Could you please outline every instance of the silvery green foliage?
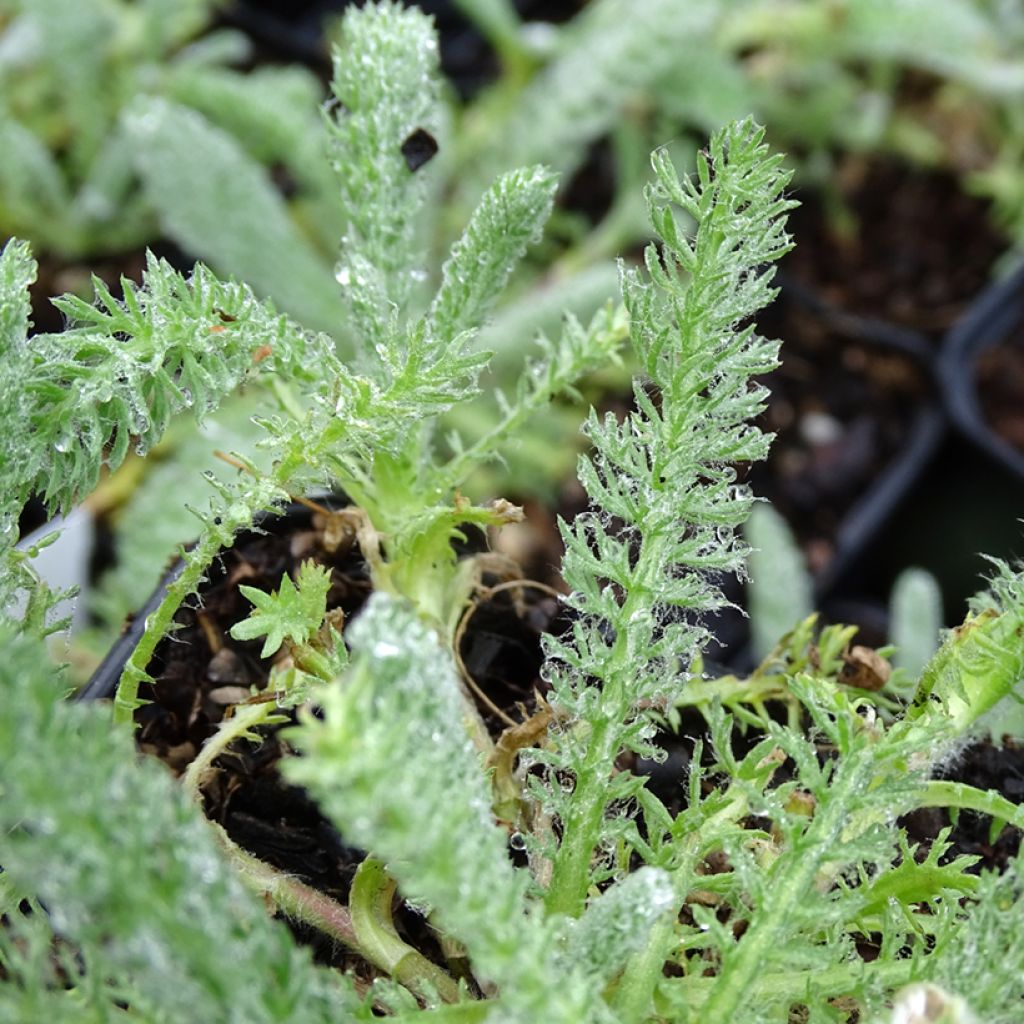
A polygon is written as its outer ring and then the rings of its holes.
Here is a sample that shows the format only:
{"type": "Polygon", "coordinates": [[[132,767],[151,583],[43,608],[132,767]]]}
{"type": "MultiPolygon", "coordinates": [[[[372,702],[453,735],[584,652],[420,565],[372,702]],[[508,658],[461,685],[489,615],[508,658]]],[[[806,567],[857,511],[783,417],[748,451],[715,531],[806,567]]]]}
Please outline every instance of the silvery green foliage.
{"type": "Polygon", "coordinates": [[[937,648],[943,621],[941,594],[937,581],[931,574],[921,569],[911,568],[903,571],[895,581],[890,598],[890,640],[896,647],[893,664],[904,669],[913,677],[918,677],[937,648]]]}
{"type": "Polygon", "coordinates": [[[543,161],[568,172],[583,159],[588,144],[613,128],[631,102],[650,97],[662,79],[674,73],[676,87],[682,77],[678,68],[687,66],[689,51],[713,51],[713,28],[726,15],[726,8],[709,0],[696,0],[681,6],[676,0],[654,0],[638,5],[625,0],[595,0],[557,36],[555,56],[528,84],[506,117],[496,121],[486,134],[488,151],[482,154],[484,174],[527,160],[543,161]]]}
{"type": "Polygon", "coordinates": [[[199,419],[248,377],[270,370],[302,378],[318,342],[254,296],[247,286],[221,282],[200,265],[188,279],[151,256],[141,286],[123,280],[124,301],[116,300],[98,278],[93,280],[97,306],[70,295],[54,302],[74,325],[63,333],[36,335],[30,340],[25,284],[35,277],[35,264],[23,243],[10,242],[0,259],[0,304],[4,309],[4,333],[0,355],[0,451],[6,474],[0,527],[8,534],[15,515],[33,490],[55,508],[65,508],[95,487],[102,466],[118,467],[132,444],[143,453],[161,437],[173,414],[188,409],[199,419]]]}
{"type": "Polygon", "coordinates": [[[583,916],[573,924],[564,958],[567,969],[578,969],[587,973],[596,981],[609,980],[618,974],[630,958],[644,949],[655,923],[677,909],[678,903],[673,883],[665,871],[645,865],[614,884],[592,902],[583,916]]]}
{"type": "Polygon", "coordinates": [[[454,246],[450,257],[443,267],[441,285],[428,313],[428,329],[436,333],[442,331],[454,337],[479,328],[505,285],[510,272],[530,243],[537,240],[541,227],[549,217],[557,178],[540,166],[510,172],[497,180],[485,193],[462,237],[454,246]]]}
{"type": "Polygon", "coordinates": [[[962,80],[985,92],[1017,97],[1024,91],[1024,68],[1012,37],[1001,36],[998,14],[968,0],[945,0],[937,4],[921,0],[857,0],[843,4],[842,30],[835,41],[848,54],[870,59],[895,59],[940,75],[962,80]]]}
{"type": "MultiPolygon", "coordinates": [[[[336,332],[345,314],[331,270],[332,260],[317,250],[296,223],[266,168],[252,158],[230,133],[211,123],[196,110],[160,97],[140,97],[125,113],[125,126],[134,146],[134,159],[141,173],[149,202],[157,214],[162,231],[188,252],[199,253],[220,274],[231,274],[246,282],[260,295],[271,295],[284,309],[314,329],[336,332]]],[[[323,165],[323,155],[314,151],[308,158],[323,165]]]]}
{"type": "Polygon", "coordinates": [[[4,232],[28,237],[39,247],[73,255],[131,247],[151,238],[156,226],[151,210],[140,200],[132,168],[132,148],[117,122],[125,99],[142,86],[162,88],[171,55],[210,20],[214,0],[191,0],[179,4],[156,0],[131,5],[97,0],[1,0],[4,25],[0,33],[0,130],[5,158],[0,167],[0,219],[4,232]]]}
{"type": "Polygon", "coordinates": [[[407,896],[435,910],[437,923],[471,950],[476,971],[502,988],[496,1020],[528,1022],[532,1019],[572,1022],[592,1019],[598,1003],[570,964],[557,984],[552,976],[554,936],[538,916],[529,915],[526,901],[527,873],[514,869],[507,855],[507,838],[493,822],[486,776],[463,723],[464,707],[453,661],[436,634],[409,605],[378,592],[345,634],[353,650],[349,676],[319,694],[322,718],[307,717],[291,737],[303,756],[285,762],[285,776],[308,789],[346,837],[382,859],[407,896]]]}
{"type": "Polygon", "coordinates": [[[1020,1019],[1020,1008],[1024,1003],[1024,950],[1020,941],[1020,923],[1024,914],[1024,887],[1022,858],[1019,854],[1003,873],[987,872],[981,876],[978,889],[966,903],[957,925],[922,966],[920,976],[940,985],[949,992],[964,999],[978,1019],[986,1024],[1013,1024],[1020,1019]]]}
{"type": "MultiPolygon", "coordinates": [[[[460,486],[485,455],[509,439],[518,440],[517,432],[532,416],[542,413],[552,415],[551,400],[561,393],[574,393],[574,383],[588,371],[619,364],[619,348],[628,328],[623,308],[614,309],[609,305],[595,314],[586,328],[571,313],[564,316],[560,336],[554,343],[542,334],[536,339],[540,357],[527,360],[525,372],[519,377],[515,393],[508,397],[499,387],[494,390],[497,420],[470,448],[464,448],[460,437],[453,434],[450,440],[453,451],[451,459],[438,469],[435,479],[438,487],[451,488],[460,486]]],[[[551,457],[551,452],[544,452],[545,459],[551,457]]]]}
{"type": "Polygon", "coordinates": [[[245,74],[234,67],[251,59],[251,45],[242,34],[217,29],[192,42],[214,17],[217,0],[127,2],[122,0],[0,0],[0,192],[0,233],[28,238],[37,249],[77,258],[135,248],[163,233],[225,275],[234,275],[312,327],[338,332],[342,310],[332,272],[340,225],[321,118],[322,84],[305,68],[266,67],[245,74]],[[271,167],[285,168],[296,188],[287,201],[270,179],[271,167]]]}
{"type": "Polygon", "coordinates": [[[126,1000],[140,1019],[179,1021],[198,1019],[253,1024],[296,1021],[335,1022],[359,1005],[347,980],[313,966],[309,953],[296,947],[283,924],[270,920],[262,901],[247,891],[221,852],[198,807],[190,805],[165,769],[153,761],[139,761],[130,730],[112,727],[106,709],[69,704],[55,698],[53,675],[41,646],[4,625],[0,630],[0,685],[4,694],[4,713],[0,718],[0,772],[4,782],[0,807],[0,855],[7,883],[45,903],[52,932],[85,954],[82,987],[41,991],[46,983],[44,964],[7,959],[20,974],[0,987],[0,1006],[20,1003],[17,985],[60,1011],[42,1020],[111,1020],[112,999],[126,1000]],[[55,780],[55,772],[71,772],[63,781],[55,780]],[[63,760],[55,769],[54,752],[63,760]]]}
{"type": "Polygon", "coordinates": [[[338,180],[345,220],[337,278],[349,293],[359,326],[374,329],[388,318],[375,309],[364,323],[357,310],[377,298],[402,311],[423,261],[416,239],[416,218],[427,194],[424,176],[409,172],[401,146],[418,128],[431,133],[438,131],[438,44],[429,18],[414,8],[405,11],[391,0],[360,12],[350,7],[341,26],[341,49],[336,51],[332,89],[337,105],[329,120],[330,152],[338,180]]]}
{"type": "MultiPolygon", "coordinates": [[[[264,432],[251,420],[266,397],[255,389],[231,397],[201,423],[178,419],[164,437],[173,446],[176,458],[162,459],[151,466],[123,505],[117,524],[118,561],[88,593],[89,613],[110,631],[118,631],[126,616],[145,603],[166,567],[168,555],[193,538],[197,528],[196,516],[189,509],[204,508],[210,499],[209,474],[228,482],[237,476],[237,470],[215,456],[215,450],[252,452],[264,432]],[[168,502],[168,494],[174,494],[176,502],[168,502]]],[[[262,473],[270,469],[269,461],[256,451],[253,460],[262,473]]]]}
{"type": "MultiPolygon", "coordinates": [[[[796,677],[789,682],[812,718],[819,739],[837,751],[837,758],[821,763],[817,744],[789,729],[771,727],[757,758],[747,757],[748,772],[775,747],[787,754],[795,768],[796,781],[761,789],[752,777],[748,789],[751,813],[765,815],[782,834],[779,857],[760,863],[754,850],[737,835],[724,844],[735,874],[736,894],[745,893],[753,910],[747,914],[737,907],[749,922],[739,942],[722,931],[715,936],[722,945],[723,965],[698,1018],[703,1024],[728,1024],[746,1007],[754,978],[777,971],[798,975],[831,965],[856,964],[858,956],[845,926],[855,915],[864,896],[841,885],[833,887],[819,901],[806,898],[822,871],[870,873],[878,864],[892,862],[895,833],[886,826],[901,807],[911,806],[915,789],[923,781],[920,772],[907,771],[906,762],[921,740],[912,730],[897,727],[886,735],[864,726],[856,705],[838,688],[820,688],[810,677],[796,677]],[[811,795],[814,811],[786,805],[793,792],[811,795]]],[[[777,1019],[779,1008],[766,1003],[748,1018],[752,1023],[777,1019]]]]}
{"type": "Polygon", "coordinates": [[[414,379],[437,372],[440,365],[449,362],[447,396],[467,398],[487,357],[468,350],[471,339],[530,242],[537,238],[550,211],[556,181],[540,167],[512,172],[494,183],[485,194],[442,271],[441,285],[424,322],[407,324],[403,315],[415,282],[425,277],[424,254],[417,248],[416,219],[427,193],[425,169],[410,170],[402,151],[403,143],[417,131],[436,131],[439,118],[436,39],[429,20],[413,8],[405,12],[390,2],[346,15],[342,34],[347,53],[337,55],[332,86],[339,105],[330,122],[331,152],[340,185],[346,222],[337,276],[354,324],[360,335],[362,360],[389,379],[414,379]]]}
{"type": "Polygon", "coordinates": [[[521,338],[539,334],[556,335],[566,311],[583,321],[611,297],[617,302],[619,295],[619,277],[617,265],[610,259],[569,275],[550,278],[524,294],[502,304],[490,322],[481,331],[480,344],[493,352],[492,368],[500,375],[521,364],[521,338]]]}
{"type": "Polygon", "coordinates": [[[750,549],[747,564],[747,590],[754,658],[761,659],[771,651],[780,638],[813,613],[813,585],[796,540],[782,516],[771,505],[759,504],[752,509],[744,531],[744,538],[750,549]]]}
{"type": "MultiPolygon", "coordinates": [[[[723,603],[715,582],[716,574],[741,570],[747,549],[733,531],[748,515],[753,499],[748,487],[735,483],[734,463],[763,458],[770,440],[749,422],[761,410],[765,391],[750,380],[776,366],[778,344],[761,338],[747,321],[772,298],[770,263],[789,248],[783,216],[794,204],[781,196],[788,177],[763,144],[763,132],[747,120],[719,131],[698,164],[698,178],[681,181],[663,152],[653,158],[657,182],[647,193],[652,223],[664,246],[646,251],[647,276],[625,271],[623,287],[636,357],[648,379],[633,386],[637,409],[621,422],[591,413],[584,429],[595,450],[580,460],[579,475],[592,505],[571,524],[559,524],[566,547],[562,573],[573,592],[568,604],[579,614],[568,636],[546,641],[547,672],[555,690],[553,702],[572,719],[592,723],[591,729],[563,731],[555,754],[541,754],[551,765],[589,783],[568,797],[552,786],[550,804],[583,845],[596,843],[607,798],[594,774],[607,780],[621,745],[641,747],[647,728],[632,712],[642,702],[659,702],[682,684],[682,674],[707,637],[696,616],[723,603]],[[674,205],[693,217],[698,227],[692,241],[685,237],[674,205]]],[[[591,851],[570,853],[564,845],[556,859],[555,880],[568,888],[557,898],[576,908],[586,887],[585,866],[591,851]]]]}
{"type": "Polygon", "coordinates": [[[307,560],[300,568],[295,583],[288,574],[282,576],[279,590],[270,595],[254,587],[239,585],[239,591],[254,604],[255,610],[248,618],[237,623],[231,629],[231,635],[237,640],[251,640],[263,636],[265,640],[260,657],[267,658],[278,650],[286,638],[297,644],[305,643],[324,620],[327,594],[331,584],[331,570],[307,560]]]}

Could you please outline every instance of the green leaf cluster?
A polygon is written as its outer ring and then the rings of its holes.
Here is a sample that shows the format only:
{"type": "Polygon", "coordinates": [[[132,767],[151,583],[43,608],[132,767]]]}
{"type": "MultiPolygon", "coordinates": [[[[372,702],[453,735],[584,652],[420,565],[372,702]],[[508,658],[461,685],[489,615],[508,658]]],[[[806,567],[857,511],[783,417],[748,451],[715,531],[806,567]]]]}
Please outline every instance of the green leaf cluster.
{"type": "Polygon", "coordinates": [[[255,609],[249,618],[234,625],[230,634],[237,640],[251,640],[263,636],[265,641],[259,657],[267,658],[279,649],[286,638],[297,644],[305,643],[325,619],[327,594],[331,584],[330,571],[308,560],[301,567],[294,583],[289,575],[283,576],[279,590],[272,595],[250,586],[240,585],[239,591],[254,604],[255,609]]]}
{"type": "Polygon", "coordinates": [[[0,287],[5,311],[0,373],[0,450],[5,468],[5,488],[0,508],[2,533],[9,536],[14,516],[32,493],[38,493],[55,509],[64,509],[96,487],[102,467],[117,468],[132,447],[142,455],[164,434],[173,415],[187,409],[200,419],[247,379],[269,371],[302,377],[317,343],[301,329],[256,299],[247,286],[219,281],[201,265],[187,278],[151,255],[141,285],[123,280],[124,300],[116,300],[100,279],[94,279],[96,306],[70,295],[54,302],[74,326],[60,333],[28,336],[27,284],[35,279],[36,265],[23,242],[11,241],[0,256],[0,287]]]}

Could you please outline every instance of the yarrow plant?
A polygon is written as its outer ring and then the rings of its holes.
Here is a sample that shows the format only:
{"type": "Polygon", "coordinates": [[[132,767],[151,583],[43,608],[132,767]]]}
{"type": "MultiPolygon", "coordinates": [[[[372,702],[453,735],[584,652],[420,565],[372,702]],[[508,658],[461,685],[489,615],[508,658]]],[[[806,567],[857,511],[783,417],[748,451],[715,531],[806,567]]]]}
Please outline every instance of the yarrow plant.
{"type": "Polygon", "coordinates": [[[4,1019],[294,1021],[400,1019],[523,1022],[741,1022],[1019,1019],[1024,962],[1014,937],[1024,906],[1020,869],[978,877],[969,858],[944,859],[948,838],[914,850],[898,815],[930,805],[990,814],[994,832],[1024,816],[1001,796],[933,779],[983,713],[1014,690],[1024,668],[1024,580],[1003,565],[968,620],[927,664],[907,701],[839,681],[845,631],[794,628],[749,679],[703,676],[704,616],[723,604],[718,578],[741,568],[749,551],[736,532],[755,501],[734,467],[764,457],[770,440],[753,425],[779,345],[758,335],[752,319],[773,296],[771,263],[786,251],[786,174],[750,119],[719,130],[686,178],[658,151],[647,199],[654,235],[642,268],[622,269],[624,302],[544,343],[486,437],[439,440],[437,417],[476,395],[488,358],[472,342],[508,277],[550,213],[556,180],[541,166],[504,174],[486,191],[423,309],[415,304],[422,274],[416,239],[428,168],[408,158],[408,139],[431,137],[437,117],[436,40],[425,16],[387,1],[347,13],[327,119],[346,226],[336,273],[360,356],[348,366],[330,342],[201,267],[187,278],[156,259],[119,300],[97,285],[96,303],[57,300],[72,325],[62,334],[27,336],[33,262],[24,243],[10,242],[0,260],[0,438],[4,473],[0,749],[0,846],[5,914],[0,936],[4,1019]],[[135,448],[144,454],[183,409],[202,416],[241,384],[265,391],[268,411],[260,418],[270,469],[237,452],[238,478],[218,484],[199,531],[125,665],[112,709],[61,702],[64,677],[42,653],[54,599],[13,541],[13,519],[31,492],[64,509],[135,448]],[[562,530],[569,628],[545,640],[547,694],[529,718],[492,737],[460,678],[455,653],[457,628],[492,556],[456,554],[471,527],[501,527],[523,516],[508,500],[474,505],[459,492],[469,473],[587,370],[609,361],[627,337],[642,370],[624,419],[590,413],[579,473],[590,506],[562,530]],[[350,623],[329,608],[330,572],[308,561],[270,592],[242,586],[254,611],[230,630],[278,660],[261,699],[240,702],[186,769],[181,784],[134,750],[131,721],[147,695],[150,658],[220,551],[293,492],[329,486],[352,500],[337,518],[365,560],[373,593],[350,623]],[[345,841],[366,851],[345,904],[244,851],[198,809],[215,758],[282,723],[290,751],[280,771],[314,797],[345,841]],[[656,741],[686,710],[707,723],[672,798],[663,801],[631,765],[666,753],[656,741]],[[346,947],[362,966],[347,975],[313,964],[264,904],[346,947]],[[419,949],[392,919],[396,891],[430,921],[438,948],[419,949]]]}

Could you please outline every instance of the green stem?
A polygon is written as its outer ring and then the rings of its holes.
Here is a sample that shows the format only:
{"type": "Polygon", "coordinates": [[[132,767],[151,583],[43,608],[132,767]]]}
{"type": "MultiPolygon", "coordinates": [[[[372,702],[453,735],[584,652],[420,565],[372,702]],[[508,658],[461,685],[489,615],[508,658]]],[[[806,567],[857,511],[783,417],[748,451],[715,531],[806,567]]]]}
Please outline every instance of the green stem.
{"type": "Polygon", "coordinates": [[[238,532],[251,526],[255,512],[272,507],[285,496],[272,482],[261,479],[253,493],[229,502],[216,519],[210,519],[195,545],[181,555],[186,565],[179,576],[168,586],[165,596],[155,611],[148,616],[142,637],[126,664],[119,681],[113,704],[114,722],[127,724],[132,722],[135,710],[143,704],[138,695],[140,684],[153,681],[146,670],[158,643],[171,631],[174,617],[185,598],[199,588],[206,570],[221,550],[231,547],[238,532]]]}
{"type": "MultiPolygon", "coordinates": [[[[470,446],[452,457],[447,464],[439,468],[434,485],[445,492],[461,486],[473,470],[482,463],[493,458],[501,443],[527,421],[549,405],[553,397],[569,388],[579,375],[578,369],[570,375],[555,378],[547,385],[530,394],[526,399],[512,406],[499,422],[470,446]]],[[[594,349],[611,349],[629,338],[629,320],[624,306],[620,304],[614,311],[609,310],[607,324],[597,336],[603,340],[594,343],[594,349]]]]}
{"type": "Polygon", "coordinates": [[[563,827],[562,841],[553,861],[551,881],[544,901],[548,913],[578,917],[584,909],[589,884],[591,856],[599,835],[605,810],[607,780],[618,752],[619,718],[612,712],[594,725],[584,764],[578,774],[563,827]]]}
{"type": "Polygon", "coordinates": [[[375,942],[366,942],[366,933],[356,926],[355,912],[316,889],[280,872],[235,844],[220,825],[210,822],[222,847],[239,872],[244,883],[259,895],[269,898],[286,916],[310,926],[338,942],[416,993],[426,993],[423,982],[427,982],[447,1002],[456,1002],[460,996],[458,986],[447,974],[417,951],[407,946],[395,935],[395,939],[404,947],[396,961],[394,948],[384,948],[375,942]]]}
{"type": "Polygon", "coordinates": [[[334,939],[356,953],[364,955],[354,928],[348,908],[312,887],[284,874],[235,844],[220,825],[209,822],[226,854],[236,867],[243,882],[260,896],[268,897],[287,916],[307,924],[334,939]]]}
{"type": "MultiPolygon", "coordinates": [[[[920,968],[913,958],[892,961],[858,962],[849,966],[833,967],[812,972],[794,971],[760,975],[745,994],[745,1005],[754,1006],[764,1005],[775,1006],[788,1002],[798,1002],[807,997],[809,986],[813,991],[836,997],[862,988],[869,980],[880,988],[892,990],[912,981],[920,968]]],[[[702,1024],[707,1020],[701,1012],[708,1004],[718,980],[714,977],[694,976],[664,982],[655,993],[655,1009],[660,1018],[675,1019],[684,1005],[689,1018],[697,1013],[702,1024]]]]}
{"type": "Polygon", "coordinates": [[[1015,804],[994,790],[983,791],[965,783],[943,780],[931,780],[924,787],[922,795],[915,803],[917,807],[953,808],[970,810],[988,815],[1019,829],[1024,829],[1024,806],[1015,804]]]}
{"type": "Polygon", "coordinates": [[[119,681],[113,704],[114,722],[131,724],[136,709],[144,703],[138,697],[140,684],[154,682],[146,670],[158,644],[169,631],[175,615],[185,598],[197,589],[207,568],[221,548],[221,538],[207,531],[195,547],[183,555],[186,564],[184,570],[168,588],[163,599],[155,611],[147,618],[143,635],[127,662],[119,681]]]}
{"type": "Polygon", "coordinates": [[[392,1018],[394,1024],[465,1024],[483,1024],[488,1018],[495,1005],[494,1000],[479,1000],[425,1009],[406,1014],[401,1013],[392,1018]]]}
{"type": "MultiPolygon", "coordinates": [[[[563,825],[563,839],[553,860],[551,880],[545,900],[546,911],[578,917],[584,909],[590,877],[590,859],[600,833],[605,810],[608,781],[621,745],[621,736],[630,706],[629,686],[632,676],[629,666],[637,664],[630,629],[621,627],[609,655],[607,669],[600,674],[605,681],[601,694],[601,713],[592,720],[590,739],[583,765],[579,771],[563,825]]],[[[639,588],[630,592],[622,605],[620,623],[629,623],[633,616],[648,612],[652,602],[646,589],[639,588]]],[[[641,576],[651,537],[644,537],[637,563],[637,575],[641,576]]]]}
{"type": "Polygon", "coordinates": [[[663,976],[663,969],[675,936],[675,918],[667,916],[656,924],[644,949],[632,958],[623,972],[611,998],[610,1003],[616,1020],[624,1023],[645,1021],[650,1015],[655,991],[663,976]]]}
{"type": "Polygon", "coordinates": [[[360,865],[355,874],[350,899],[352,923],[363,955],[416,995],[428,997],[433,989],[447,1003],[456,1003],[460,996],[458,984],[444,971],[399,937],[392,921],[392,902],[396,887],[394,882],[387,874],[381,861],[368,857],[360,865]]]}

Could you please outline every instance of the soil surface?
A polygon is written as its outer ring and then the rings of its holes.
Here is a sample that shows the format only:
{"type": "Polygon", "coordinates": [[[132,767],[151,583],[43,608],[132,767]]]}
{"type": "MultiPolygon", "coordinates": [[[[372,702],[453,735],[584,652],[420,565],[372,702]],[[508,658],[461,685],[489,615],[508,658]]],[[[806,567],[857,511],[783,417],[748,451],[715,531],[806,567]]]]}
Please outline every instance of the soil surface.
{"type": "Polygon", "coordinates": [[[966,194],[954,176],[938,171],[930,172],[889,161],[846,158],[839,172],[835,194],[827,196],[796,192],[803,205],[790,215],[789,227],[797,245],[783,263],[784,270],[839,309],[917,331],[938,340],[990,280],[994,263],[1007,249],[1007,239],[992,226],[988,202],[966,194]]]}
{"type": "MultiPolygon", "coordinates": [[[[174,772],[181,773],[233,705],[250,698],[250,688],[264,685],[271,665],[258,657],[260,641],[237,643],[227,635],[231,625],[249,613],[250,604],[238,591],[239,582],[269,590],[277,588],[282,572],[295,573],[302,562],[311,557],[333,570],[328,607],[341,609],[347,619],[359,611],[371,591],[365,564],[357,549],[345,542],[332,551],[323,520],[302,507],[285,519],[267,520],[263,533],[242,534],[211,570],[201,598],[178,612],[179,630],[159,647],[150,670],[158,681],[137,715],[140,749],[165,761],[174,772]]],[[[221,824],[235,842],[269,863],[341,901],[347,900],[354,872],[364,854],[346,843],[301,789],[282,782],[276,767],[286,748],[275,728],[260,743],[239,742],[215,762],[215,773],[204,789],[207,814],[221,824]]],[[[540,679],[542,633],[566,628],[555,599],[542,588],[505,589],[481,601],[465,619],[459,649],[466,670],[485,697],[479,707],[494,737],[504,729],[503,715],[523,722],[547,687],[540,679]]],[[[712,751],[703,718],[696,711],[684,710],[678,732],[663,732],[656,741],[668,754],[664,762],[624,756],[618,768],[647,775],[650,788],[674,814],[685,806],[688,769],[698,737],[705,740],[705,759],[712,751]]],[[[986,789],[995,788],[1017,803],[1024,795],[1024,751],[1012,745],[1003,750],[982,743],[966,749],[947,770],[947,776],[986,789]]],[[[1019,844],[1019,833],[1008,828],[992,843],[985,818],[963,813],[957,822],[947,859],[964,853],[981,857],[978,867],[1003,868],[1019,844]]],[[[446,960],[421,915],[403,903],[395,907],[395,923],[404,938],[443,966],[446,960]]],[[[291,926],[299,940],[311,945],[317,959],[370,979],[366,965],[305,926],[291,926]]],[[[551,538],[544,522],[535,532],[519,533],[497,550],[543,567],[551,552],[551,538]]],[[[907,819],[911,838],[925,849],[949,823],[944,812],[924,811],[907,819]]],[[[761,738],[753,729],[746,735],[735,733],[735,751],[740,757],[761,738]]],[[[484,537],[471,538],[467,550],[484,549],[484,537]]],[[[709,864],[708,871],[726,870],[728,866],[709,864]]],[[[767,823],[751,820],[751,827],[767,827],[767,823]]],[[[493,587],[498,577],[483,580],[493,587]]]]}
{"type": "MultiPolygon", "coordinates": [[[[1020,850],[1021,831],[1007,826],[992,840],[990,818],[971,811],[961,812],[954,821],[945,809],[923,808],[908,816],[903,822],[912,841],[922,844],[922,854],[944,828],[953,827],[948,838],[952,845],[940,862],[947,863],[961,855],[977,857],[979,862],[971,870],[977,873],[985,869],[1004,870],[1020,850]]],[[[979,742],[963,750],[953,763],[940,772],[936,777],[967,783],[982,790],[994,790],[1015,804],[1024,802],[1024,749],[1006,737],[1004,746],[998,748],[989,740],[979,742]]]]}

